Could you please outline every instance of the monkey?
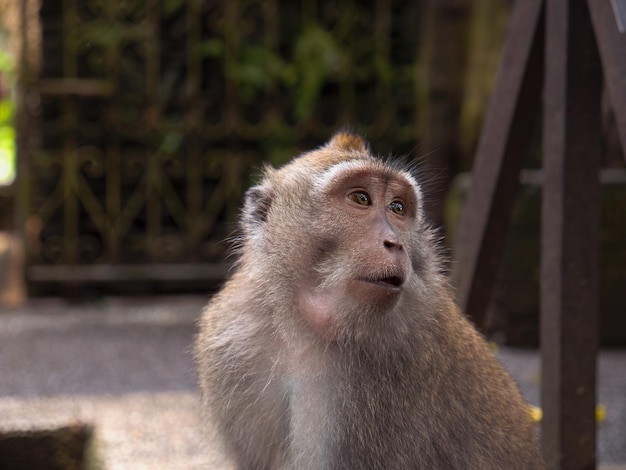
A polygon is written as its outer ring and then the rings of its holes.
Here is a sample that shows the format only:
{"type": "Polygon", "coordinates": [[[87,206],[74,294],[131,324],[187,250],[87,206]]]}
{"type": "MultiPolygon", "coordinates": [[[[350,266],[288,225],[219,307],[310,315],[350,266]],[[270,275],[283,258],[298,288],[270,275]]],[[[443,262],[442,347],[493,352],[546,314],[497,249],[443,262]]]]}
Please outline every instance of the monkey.
{"type": "Polygon", "coordinates": [[[267,165],[259,182],[246,192],[241,216],[236,260],[229,279],[202,312],[194,348],[203,408],[221,437],[224,448],[239,470],[417,469],[534,470],[544,468],[527,404],[481,334],[459,310],[442,259],[439,237],[424,216],[424,198],[415,167],[399,160],[374,156],[362,136],[342,130],[321,147],[302,154],[278,169],[267,165]]]}

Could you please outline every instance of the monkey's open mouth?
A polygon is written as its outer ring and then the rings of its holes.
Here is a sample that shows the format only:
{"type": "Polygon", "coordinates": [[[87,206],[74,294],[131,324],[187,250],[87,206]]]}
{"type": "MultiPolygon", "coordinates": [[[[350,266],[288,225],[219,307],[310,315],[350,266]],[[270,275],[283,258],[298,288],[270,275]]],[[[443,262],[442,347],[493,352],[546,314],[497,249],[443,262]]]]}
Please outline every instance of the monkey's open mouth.
{"type": "Polygon", "coordinates": [[[394,287],[401,287],[403,283],[403,279],[398,276],[392,276],[390,277],[386,277],[379,280],[378,282],[389,285],[389,286],[394,287]]]}
{"type": "Polygon", "coordinates": [[[393,290],[399,290],[402,285],[403,285],[404,281],[403,277],[397,276],[390,276],[386,277],[369,278],[361,279],[361,281],[376,285],[382,287],[393,290]]]}

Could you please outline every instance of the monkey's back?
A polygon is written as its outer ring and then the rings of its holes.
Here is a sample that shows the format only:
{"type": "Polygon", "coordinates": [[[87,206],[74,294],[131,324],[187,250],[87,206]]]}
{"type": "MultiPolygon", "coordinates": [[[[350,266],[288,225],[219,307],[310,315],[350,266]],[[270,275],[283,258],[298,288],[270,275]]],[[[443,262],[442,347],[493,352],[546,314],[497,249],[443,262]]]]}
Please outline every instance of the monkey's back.
{"type": "Polygon", "coordinates": [[[438,351],[431,355],[430,371],[423,371],[421,364],[419,374],[413,380],[421,382],[420,375],[433,388],[422,391],[415,407],[418,419],[424,419],[427,424],[428,434],[422,442],[430,461],[424,461],[420,468],[454,469],[508,469],[531,470],[545,468],[538,447],[528,405],[519,392],[518,388],[499,362],[485,340],[458,310],[449,297],[445,297],[439,316],[440,334],[437,338],[438,351]]]}

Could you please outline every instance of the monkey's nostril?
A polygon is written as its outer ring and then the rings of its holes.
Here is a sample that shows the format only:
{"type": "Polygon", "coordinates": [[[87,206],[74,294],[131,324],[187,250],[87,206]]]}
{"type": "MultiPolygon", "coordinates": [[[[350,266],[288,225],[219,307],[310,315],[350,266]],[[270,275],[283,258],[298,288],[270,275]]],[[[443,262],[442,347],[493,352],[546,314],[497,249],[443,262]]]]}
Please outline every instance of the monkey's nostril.
{"type": "Polygon", "coordinates": [[[384,242],[383,243],[385,248],[390,249],[396,249],[399,251],[400,251],[404,248],[403,247],[401,243],[388,240],[384,240],[384,242]]]}

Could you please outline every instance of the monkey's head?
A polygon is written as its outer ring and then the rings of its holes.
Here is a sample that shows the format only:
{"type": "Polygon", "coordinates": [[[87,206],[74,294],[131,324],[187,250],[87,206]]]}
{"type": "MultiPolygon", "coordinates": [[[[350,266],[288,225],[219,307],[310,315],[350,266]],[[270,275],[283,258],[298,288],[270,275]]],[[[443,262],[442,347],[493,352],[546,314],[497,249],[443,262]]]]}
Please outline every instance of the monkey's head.
{"type": "Polygon", "coordinates": [[[385,336],[404,337],[423,320],[405,312],[415,310],[416,302],[428,309],[428,290],[432,284],[425,279],[438,273],[433,250],[432,234],[423,219],[421,189],[411,172],[399,164],[372,156],[362,138],[349,133],[338,133],[322,148],[302,155],[280,169],[266,168],[262,181],[247,192],[242,219],[243,243],[240,267],[264,294],[275,315],[271,320],[282,334],[302,333],[322,341],[339,343],[382,340],[385,336]]]}

